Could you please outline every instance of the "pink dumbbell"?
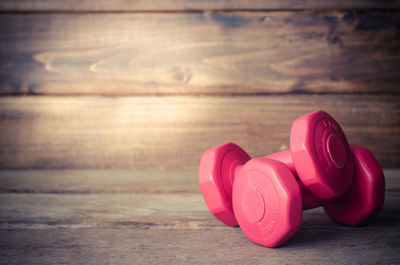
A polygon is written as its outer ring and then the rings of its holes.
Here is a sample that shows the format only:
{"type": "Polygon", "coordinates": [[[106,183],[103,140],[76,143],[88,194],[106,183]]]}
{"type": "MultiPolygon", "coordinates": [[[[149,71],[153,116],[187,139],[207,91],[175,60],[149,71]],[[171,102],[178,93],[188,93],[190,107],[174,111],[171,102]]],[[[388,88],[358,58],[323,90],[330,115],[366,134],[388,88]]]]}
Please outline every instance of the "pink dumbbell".
{"type": "Polygon", "coordinates": [[[384,177],[382,171],[374,157],[365,147],[351,146],[355,163],[355,173],[353,182],[349,191],[338,197],[324,201],[319,199],[306,189],[302,182],[296,178],[286,165],[279,161],[268,158],[259,158],[253,159],[244,164],[239,170],[233,186],[233,208],[236,219],[242,230],[249,239],[258,244],[269,247],[276,247],[282,245],[296,233],[302,223],[302,210],[323,206],[326,213],[335,221],[347,225],[355,226],[361,224],[373,216],[382,208],[384,200],[384,177]]]}
{"type": "Polygon", "coordinates": [[[228,225],[235,225],[239,223],[246,236],[251,240],[262,245],[272,247],[279,246],[288,240],[298,229],[301,223],[302,209],[307,209],[326,204],[324,208],[328,215],[336,221],[350,225],[358,225],[364,221],[380,209],[383,205],[384,183],[382,171],[370,152],[361,147],[351,147],[355,157],[355,176],[353,186],[353,160],[343,133],[339,126],[328,114],[318,111],[296,120],[292,126],[291,135],[291,151],[284,151],[265,158],[254,159],[247,162],[250,158],[242,149],[235,145],[230,143],[208,151],[203,156],[200,164],[199,175],[199,182],[203,196],[211,212],[220,220],[228,225]],[[232,183],[233,185],[233,200],[234,216],[232,206],[232,183]],[[297,172],[300,177],[301,181],[295,179],[297,172]],[[301,175],[307,173],[311,175],[301,175]]]}
{"type": "MultiPolygon", "coordinates": [[[[317,111],[297,119],[293,122],[290,137],[290,150],[283,151],[267,157],[284,162],[302,181],[305,187],[321,200],[337,197],[349,189],[352,181],[353,171],[353,162],[351,152],[345,136],[341,128],[333,118],[323,111],[317,111]]],[[[224,223],[232,226],[237,224],[232,207],[232,187],[236,171],[250,159],[249,155],[241,149],[228,144],[206,151],[201,158],[199,170],[199,183],[204,198],[211,212],[224,223]]]]}

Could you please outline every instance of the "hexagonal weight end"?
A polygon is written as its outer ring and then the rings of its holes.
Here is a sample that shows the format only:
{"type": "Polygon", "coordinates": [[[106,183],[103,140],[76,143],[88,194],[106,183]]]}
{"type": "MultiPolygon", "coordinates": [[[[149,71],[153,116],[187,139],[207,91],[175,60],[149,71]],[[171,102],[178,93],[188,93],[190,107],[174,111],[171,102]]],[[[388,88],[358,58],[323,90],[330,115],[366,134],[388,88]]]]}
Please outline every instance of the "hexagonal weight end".
{"type": "Polygon", "coordinates": [[[305,187],[321,200],[325,200],[342,195],[350,189],[353,178],[353,160],[349,145],[343,131],[337,122],[328,114],[324,111],[320,110],[301,117],[295,120],[292,125],[290,139],[290,147],[294,164],[298,174],[305,187]]]}
{"type": "Polygon", "coordinates": [[[199,169],[199,185],[204,199],[210,211],[215,217],[228,226],[234,226],[238,225],[233,211],[232,202],[232,186],[235,178],[235,174],[237,166],[242,165],[250,160],[250,156],[238,146],[232,143],[228,143],[205,152],[201,159],[199,169]]]}
{"type": "Polygon", "coordinates": [[[233,189],[233,205],[237,220],[242,230],[248,239],[263,246],[272,247],[277,247],[288,241],[299,229],[302,221],[302,198],[300,190],[296,180],[294,176],[286,165],[278,161],[267,158],[256,158],[246,163],[239,173],[235,181],[233,189]]]}
{"type": "Polygon", "coordinates": [[[351,145],[351,149],[354,157],[355,171],[355,177],[350,191],[345,194],[338,200],[325,205],[324,209],[328,216],[335,221],[344,225],[355,226],[361,225],[367,221],[372,217],[384,206],[385,182],[382,170],[375,158],[369,150],[360,146],[351,145]]]}

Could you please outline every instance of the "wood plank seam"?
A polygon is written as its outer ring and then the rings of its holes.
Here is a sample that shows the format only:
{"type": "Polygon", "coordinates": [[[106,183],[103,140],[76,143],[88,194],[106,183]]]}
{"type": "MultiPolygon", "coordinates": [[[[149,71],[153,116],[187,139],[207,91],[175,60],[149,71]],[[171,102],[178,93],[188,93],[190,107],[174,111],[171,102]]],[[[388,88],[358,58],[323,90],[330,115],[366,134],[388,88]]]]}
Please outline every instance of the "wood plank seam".
{"type": "Polygon", "coordinates": [[[396,0],[392,1],[362,1],[358,0],[350,1],[334,1],[302,0],[260,1],[242,1],[238,0],[220,1],[159,1],[155,0],[151,1],[137,1],[129,2],[118,0],[111,3],[104,1],[95,1],[85,0],[72,5],[64,1],[40,1],[38,4],[33,1],[17,1],[3,0],[0,4],[0,10],[9,12],[24,11],[49,11],[53,12],[62,11],[129,11],[180,11],[203,10],[223,10],[227,11],[236,10],[271,10],[275,11],[284,10],[292,11],[301,10],[347,10],[352,9],[375,10],[400,9],[400,2],[396,0]]]}

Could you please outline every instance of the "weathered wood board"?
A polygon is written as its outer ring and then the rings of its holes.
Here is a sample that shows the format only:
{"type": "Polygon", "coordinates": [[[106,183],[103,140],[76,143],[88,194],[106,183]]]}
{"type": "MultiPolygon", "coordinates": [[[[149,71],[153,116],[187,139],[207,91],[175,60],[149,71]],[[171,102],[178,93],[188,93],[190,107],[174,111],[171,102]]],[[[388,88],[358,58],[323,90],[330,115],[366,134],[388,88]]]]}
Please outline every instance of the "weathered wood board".
{"type": "Polygon", "coordinates": [[[271,0],[267,1],[259,0],[246,1],[234,0],[221,0],[217,1],[207,0],[202,1],[180,0],[172,0],[168,1],[156,0],[138,1],[116,0],[111,1],[101,0],[103,1],[95,0],[72,0],[67,1],[59,0],[22,1],[2,0],[0,3],[0,10],[4,12],[45,12],[103,12],[107,11],[112,12],[162,11],[185,11],[208,10],[283,10],[304,10],[349,9],[391,9],[400,9],[400,2],[397,0],[386,1],[370,0],[354,0],[350,1],[342,0],[271,0]]]}
{"type": "Polygon", "coordinates": [[[392,188],[387,194],[384,208],[370,224],[354,228],[335,224],[324,214],[321,208],[304,211],[302,229],[285,245],[276,249],[265,248],[249,242],[238,227],[226,227],[210,214],[197,188],[195,171],[170,171],[60,170],[23,170],[1,171],[0,173],[0,263],[5,264],[81,263],[90,264],[139,264],[226,263],[283,264],[396,264],[400,262],[400,215],[399,170],[385,171],[387,185],[392,188]],[[172,190],[171,186],[176,186],[180,190],[172,190]],[[145,178],[150,179],[146,187],[145,178]],[[170,179],[170,186],[164,184],[170,179]],[[99,182],[104,184],[99,189],[99,182]],[[17,180],[9,182],[13,177],[17,180]]]}
{"type": "Polygon", "coordinates": [[[240,145],[254,157],[262,156],[288,148],[290,129],[292,121],[302,115],[322,108],[335,117],[342,126],[351,143],[365,146],[373,152],[383,167],[400,167],[400,96],[354,95],[285,95],[281,96],[194,97],[188,96],[144,97],[0,97],[0,168],[89,168],[188,169],[197,168],[202,153],[206,150],[231,141],[240,145]]]}
{"type": "Polygon", "coordinates": [[[35,94],[46,95],[137,95],[160,94],[245,94],[308,93],[360,93],[399,94],[400,44],[399,34],[400,15],[396,12],[308,12],[207,12],[197,13],[73,14],[1,14],[0,19],[0,94],[7,95],[35,94]]]}
{"type": "MultiPolygon", "coordinates": [[[[73,170],[56,170],[46,169],[24,170],[6,170],[2,169],[0,172],[0,193],[18,194],[22,193],[35,194],[115,194],[170,194],[184,195],[185,194],[200,194],[200,190],[198,184],[198,173],[197,169],[189,170],[118,170],[114,169],[110,170],[95,169],[73,170]]],[[[387,192],[398,192],[400,188],[398,169],[384,169],[387,192]]]]}

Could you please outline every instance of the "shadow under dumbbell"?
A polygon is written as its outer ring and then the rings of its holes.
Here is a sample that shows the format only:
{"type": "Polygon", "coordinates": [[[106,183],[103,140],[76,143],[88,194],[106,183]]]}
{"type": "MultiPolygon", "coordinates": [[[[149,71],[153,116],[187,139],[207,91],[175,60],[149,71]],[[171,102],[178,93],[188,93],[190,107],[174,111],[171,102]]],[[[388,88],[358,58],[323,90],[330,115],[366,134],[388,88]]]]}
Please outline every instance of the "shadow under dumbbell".
{"type": "Polygon", "coordinates": [[[400,225],[400,195],[395,193],[388,192],[385,196],[385,202],[383,208],[378,214],[378,215],[371,219],[367,225],[367,226],[380,227],[399,227],[400,225]]]}
{"type": "Polygon", "coordinates": [[[318,245],[322,243],[326,244],[331,241],[339,240],[343,234],[347,233],[347,227],[343,226],[338,226],[326,215],[321,207],[316,209],[308,210],[303,212],[303,220],[302,225],[297,233],[283,246],[290,247],[308,247],[318,245]]]}
{"type": "MultiPolygon", "coordinates": [[[[282,248],[313,247],[317,247],[322,244],[327,246],[338,244],[351,247],[357,244],[369,244],[389,237],[383,235],[390,235],[395,230],[397,230],[400,224],[400,196],[392,193],[387,193],[385,197],[385,203],[383,208],[376,216],[372,218],[364,225],[356,227],[347,226],[334,222],[326,215],[321,207],[303,212],[303,222],[301,227],[297,233],[282,248]]],[[[392,240],[389,242],[381,242],[384,244],[396,245],[400,246],[400,241],[392,240]]]]}

